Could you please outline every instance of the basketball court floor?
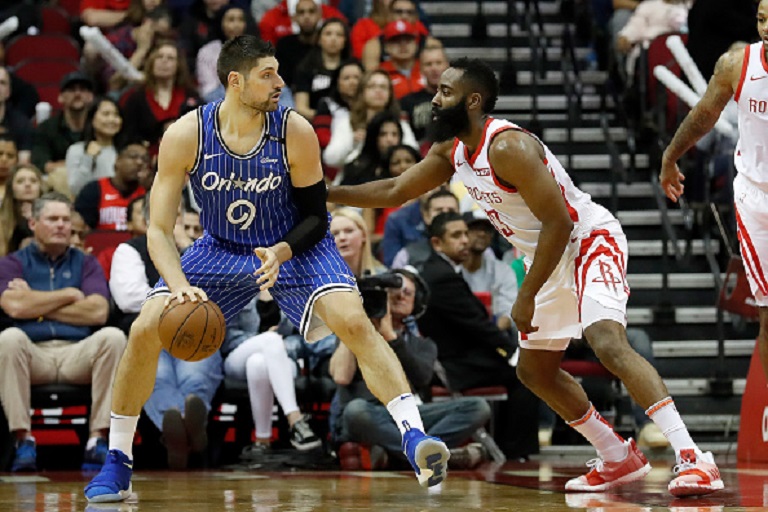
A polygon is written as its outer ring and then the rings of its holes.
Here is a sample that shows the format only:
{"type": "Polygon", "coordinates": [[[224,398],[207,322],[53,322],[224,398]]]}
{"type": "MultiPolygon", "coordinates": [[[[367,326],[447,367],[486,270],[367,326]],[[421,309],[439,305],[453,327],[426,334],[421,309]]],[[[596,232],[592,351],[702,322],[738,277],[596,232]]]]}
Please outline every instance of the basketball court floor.
{"type": "Polygon", "coordinates": [[[90,476],[76,472],[49,472],[25,475],[0,474],[0,512],[88,512],[103,511],[126,512],[153,511],[256,512],[291,511],[431,511],[560,511],[573,510],[608,511],[649,511],[664,510],[698,512],[714,512],[734,510],[768,510],[768,465],[736,465],[734,455],[717,455],[726,489],[704,498],[675,499],[665,490],[671,474],[671,458],[666,454],[660,458],[651,458],[653,469],[644,481],[624,486],[614,492],[601,494],[566,494],[561,491],[566,480],[581,473],[585,469],[583,457],[561,457],[548,455],[528,463],[507,463],[502,467],[486,464],[471,472],[454,471],[438,490],[426,490],[419,487],[413,475],[403,472],[354,472],[320,471],[267,472],[247,471],[136,472],[133,485],[134,495],[124,504],[88,504],[82,494],[82,488],[90,476]]]}

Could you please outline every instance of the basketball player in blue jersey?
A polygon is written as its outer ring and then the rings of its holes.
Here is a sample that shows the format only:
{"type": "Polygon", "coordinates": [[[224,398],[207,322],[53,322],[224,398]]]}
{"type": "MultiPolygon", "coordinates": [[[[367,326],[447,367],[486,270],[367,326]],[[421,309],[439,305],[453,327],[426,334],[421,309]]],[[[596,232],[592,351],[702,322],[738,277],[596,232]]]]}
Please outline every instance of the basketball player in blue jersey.
{"type": "Polygon", "coordinates": [[[302,116],[277,104],[285,82],[279,77],[273,46],[247,34],[224,44],[217,63],[219,77],[226,90],[224,101],[208,104],[182,117],[169,128],[161,143],[157,173],[151,195],[151,219],[147,234],[149,252],[162,278],[148,297],[131,329],[129,343],[114,381],[109,453],[102,470],[84,489],[90,502],[118,502],[131,495],[132,442],[141,408],[152,392],[161,344],[156,331],[160,315],[172,301],[215,301],[229,320],[261,290],[267,289],[308,341],[315,341],[332,332],[355,353],[370,390],[386,405],[403,435],[403,448],[422,485],[433,486],[445,479],[449,452],[442,440],[425,435],[417,407],[397,357],[366,316],[352,273],[338,253],[328,228],[329,222],[318,140],[310,124],[302,116]],[[197,204],[201,205],[201,222],[206,232],[179,258],[174,242],[173,231],[182,190],[188,174],[197,204]]]}

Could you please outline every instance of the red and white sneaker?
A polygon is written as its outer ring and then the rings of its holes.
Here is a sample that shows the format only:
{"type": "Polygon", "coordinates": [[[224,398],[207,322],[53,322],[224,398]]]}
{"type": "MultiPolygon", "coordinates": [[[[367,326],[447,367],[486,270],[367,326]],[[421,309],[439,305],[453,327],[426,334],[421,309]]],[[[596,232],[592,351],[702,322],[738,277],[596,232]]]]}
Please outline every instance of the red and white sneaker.
{"type": "Polygon", "coordinates": [[[708,494],[725,488],[711,452],[699,453],[692,449],[686,449],[680,451],[677,457],[677,464],[673,470],[677,476],[670,482],[668,489],[671,494],[677,497],[695,496],[708,494]]]}
{"type": "Polygon", "coordinates": [[[638,449],[633,439],[629,439],[626,443],[628,450],[627,456],[623,460],[616,462],[606,462],[599,458],[590,460],[587,465],[591,470],[586,474],[568,481],[565,486],[565,491],[598,492],[642,479],[650,472],[651,467],[643,453],[638,449]]]}

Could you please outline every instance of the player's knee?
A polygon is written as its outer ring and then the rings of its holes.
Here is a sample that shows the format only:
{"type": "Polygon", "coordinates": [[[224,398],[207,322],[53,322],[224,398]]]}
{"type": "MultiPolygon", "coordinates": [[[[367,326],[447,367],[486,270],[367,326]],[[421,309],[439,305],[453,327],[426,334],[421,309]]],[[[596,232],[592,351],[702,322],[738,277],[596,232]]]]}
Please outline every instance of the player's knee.
{"type": "Polygon", "coordinates": [[[158,331],[158,325],[159,317],[142,312],[131,325],[129,336],[129,343],[134,344],[141,344],[143,345],[152,342],[152,344],[159,344],[158,331]]]}
{"type": "Polygon", "coordinates": [[[363,342],[370,337],[373,332],[373,329],[369,319],[366,317],[355,317],[348,317],[339,329],[338,329],[336,333],[339,338],[349,346],[349,344],[357,344],[363,342]]]}

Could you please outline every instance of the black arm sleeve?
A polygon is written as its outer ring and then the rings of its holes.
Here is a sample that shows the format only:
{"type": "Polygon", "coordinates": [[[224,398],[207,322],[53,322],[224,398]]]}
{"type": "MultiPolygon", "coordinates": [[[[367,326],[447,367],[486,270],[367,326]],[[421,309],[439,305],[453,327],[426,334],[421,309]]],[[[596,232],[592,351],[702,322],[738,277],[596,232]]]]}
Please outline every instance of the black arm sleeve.
{"type": "Polygon", "coordinates": [[[326,204],[327,191],[325,181],[321,180],[314,184],[306,187],[291,187],[293,198],[298,209],[301,221],[289,231],[282,240],[290,246],[293,256],[298,255],[313,247],[322,240],[328,230],[328,218],[326,204]]]}

